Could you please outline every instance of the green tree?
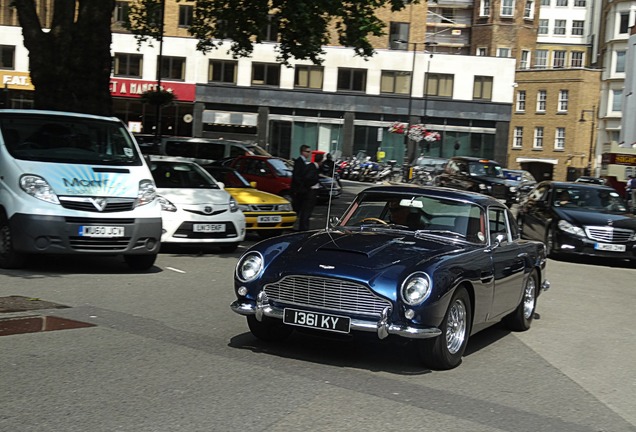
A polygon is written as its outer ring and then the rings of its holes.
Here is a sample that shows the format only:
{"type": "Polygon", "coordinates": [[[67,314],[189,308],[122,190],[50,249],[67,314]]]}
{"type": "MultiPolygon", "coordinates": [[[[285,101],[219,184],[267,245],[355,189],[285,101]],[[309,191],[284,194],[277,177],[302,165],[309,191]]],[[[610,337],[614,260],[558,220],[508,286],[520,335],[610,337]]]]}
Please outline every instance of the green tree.
{"type": "MultiPolygon", "coordinates": [[[[206,53],[218,47],[222,39],[231,39],[231,52],[237,57],[250,56],[254,44],[264,40],[264,28],[273,23],[279,33],[278,60],[288,65],[290,59],[307,59],[319,65],[324,54],[323,48],[330,40],[331,31],[336,35],[339,44],[353,48],[359,56],[368,57],[374,53],[368,37],[383,35],[385,24],[375,16],[375,9],[388,6],[393,10],[401,10],[411,0],[363,0],[357,1],[322,0],[175,0],[194,4],[194,18],[190,32],[198,41],[198,49],[206,53]]],[[[24,44],[29,51],[31,79],[35,87],[35,107],[41,109],[63,110],[105,115],[112,115],[112,101],[109,89],[112,60],[110,51],[111,39],[111,22],[115,0],[52,0],[53,5],[50,29],[46,28],[38,15],[37,0],[13,0],[24,37],[24,44]]],[[[166,0],[133,0],[130,5],[129,28],[141,41],[161,38],[163,5],[166,0]]]]}

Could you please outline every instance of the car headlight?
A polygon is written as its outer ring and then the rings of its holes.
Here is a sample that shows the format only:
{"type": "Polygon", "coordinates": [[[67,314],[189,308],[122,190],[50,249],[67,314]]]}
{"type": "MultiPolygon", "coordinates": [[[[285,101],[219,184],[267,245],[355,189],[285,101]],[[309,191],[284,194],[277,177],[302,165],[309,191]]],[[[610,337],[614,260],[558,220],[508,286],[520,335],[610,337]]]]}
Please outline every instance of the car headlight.
{"type": "Polygon", "coordinates": [[[510,192],[514,193],[517,192],[517,187],[513,186],[510,186],[509,188],[510,192]]]}
{"type": "Polygon", "coordinates": [[[283,211],[287,212],[292,210],[292,208],[291,204],[279,204],[278,207],[278,211],[283,211]]]}
{"type": "Polygon", "coordinates": [[[45,179],[39,176],[27,174],[20,177],[20,187],[28,194],[38,199],[54,204],[60,204],[58,197],[45,179]]]}
{"type": "Polygon", "coordinates": [[[570,234],[581,237],[586,237],[585,233],[583,229],[568,222],[564,220],[560,220],[558,223],[558,228],[563,231],[570,234]]]}
{"type": "Polygon", "coordinates": [[[153,181],[147,179],[139,181],[139,187],[137,201],[136,206],[142,206],[152,202],[156,199],[157,195],[155,185],[153,181]]]}
{"type": "Polygon", "coordinates": [[[236,271],[236,275],[239,280],[243,282],[249,282],[257,278],[261,273],[263,269],[263,258],[261,254],[257,252],[248,252],[241,258],[237,264],[236,271]]]}
{"type": "Polygon", "coordinates": [[[231,212],[235,212],[239,211],[239,206],[235,199],[230,197],[229,206],[231,212]]]}
{"type": "Polygon", "coordinates": [[[165,197],[161,196],[157,196],[157,199],[161,206],[161,211],[175,212],[177,211],[177,207],[167,199],[165,197]]]}
{"type": "Polygon", "coordinates": [[[486,185],[482,183],[479,184],[479,189],[482,190],[486,190],[488,189],[487,185],[486,185]]]}
{"type": "Polygon", "coordinates": [[[244,212],[248,212],[250,209],[249,205],[241,204],[238,206],[240,210],[244,212]]]}
{"type": "Polygon", "coordinates": [[[401,296],[403,301],[407,304],[413,306],[421,303],[428,298],[431,292],[432,285],[430,277],[426,273],[420,272],[412,273],[402,284],[401,289],[401,296]]]}

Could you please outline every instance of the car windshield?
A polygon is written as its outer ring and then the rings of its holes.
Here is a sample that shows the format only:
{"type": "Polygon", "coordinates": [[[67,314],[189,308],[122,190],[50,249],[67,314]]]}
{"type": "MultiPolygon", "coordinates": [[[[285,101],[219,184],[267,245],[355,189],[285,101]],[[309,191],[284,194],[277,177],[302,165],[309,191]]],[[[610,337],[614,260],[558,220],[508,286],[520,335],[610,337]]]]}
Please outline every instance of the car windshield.
{"type": "Polygon", "coordinates": [[[433,196],[400,194],[369,194],[361,194],[349,208],[338,225],[350,229],[400,230],[413,232],[418,235],[448,236],[459,239],[477,243],[485,243],[484,217],[482,210],[479,206],[468,202],[433,196]]]}
{"type": "Polygon", "coordinates": [[[505,177],[502,169],[499,165],[489,162],[478,162],[469,162],[469,173],[475,176],[492,177],[503,178],[505,177]]]}
{"type": "Polygon", "coordinates": [[[151,171],[157,188],[203,189],[220,189],[214,180],[212,176],[196,164],[167,161],[152,161],[151,166],[151,171]]]}
{"type": "Polygon", "coordinates": [[[8,152],[17,159],[34,161],[76,164],[124,165],[141,165],[142,161],[134,141],[121,122],[81,117],[57,115],[4,114],[0,120],[0,131],[8,152]]]}
{"type": "Polygon", "coordinates": [[[595,211],[604,210],[621,213],[627,213],[627,207],[624,201],[616,191],[600,188],[555,188],[552,201],[555,207],[572,208],[595,211]]]}
{"type": "Polygon", "coordinates": [[[268,160],[270,164],[274,170],[277,176],[282,177],[292,177],[292,170],[284,161],[280,159],[273,158],[268,160]]]}

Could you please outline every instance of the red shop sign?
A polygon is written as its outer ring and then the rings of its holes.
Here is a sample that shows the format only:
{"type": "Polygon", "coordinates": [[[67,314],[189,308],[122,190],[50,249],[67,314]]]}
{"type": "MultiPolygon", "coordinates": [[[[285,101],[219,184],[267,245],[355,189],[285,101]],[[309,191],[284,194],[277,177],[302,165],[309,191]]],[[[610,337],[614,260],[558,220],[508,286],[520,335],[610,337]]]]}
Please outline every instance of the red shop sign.
{"type": "MultiPolygon", "coordinates": [[[[115,97],[122,97],[139,98],[142,93],[149,90],[155,90],[157,83],[156,81],[150,81],[130,79],[120,78],[111,78],[110,83],[110,87],[111,95],[115,97]]],[[[166,81],[161,81],[161,87],[163,90],[170,91],[174,93],[176,100],[192,102],[195,100],[195,84],[191,84],[166,81]]]]}

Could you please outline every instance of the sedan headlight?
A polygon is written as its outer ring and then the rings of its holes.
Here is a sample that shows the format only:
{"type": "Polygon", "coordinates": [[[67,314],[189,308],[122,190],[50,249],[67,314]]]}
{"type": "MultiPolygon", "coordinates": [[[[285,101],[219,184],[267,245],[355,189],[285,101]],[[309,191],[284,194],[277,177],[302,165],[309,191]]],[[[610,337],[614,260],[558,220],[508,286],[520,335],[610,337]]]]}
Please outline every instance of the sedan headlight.
{"type": "Polygon", "coordinates": [[[517,191],[517,187],[513,186],[510,186],[509,189],[511,193],[516,193],[517,191]]]}
{"type": "Polygon", "coordinates": [[[401,287],[401,296],[403,301],[407,304],[413,306],[421,303],[427,299],[431,293],[432,285],[430,277],[426,273],[420,272],[412,273],[408,278],[406,278],[401,287]]]}
{"type": "Polygon", "coordinates": [[[479,187],[479,189],[483,191],[483,190],[487,190],[488,189],[487,185],[486,185],[482,183],[480,183],[478,187],[479,187]]]}
{"type": "Polygon", "coordinates": [[[152,202],[156,199],[157,195],[156,192],[156,188],[154,182],[146,179],[139,182],[139,187],[137,201],[137,206],[142,206],[152,202]]]}
{"type": "Polygon", "coordinates": [[[279,204],[278,207],[278,211],[283,211],[285,212],[292,211],[292,207],[291,204],[279,204]]]}
{"type": "Polygon", "coordinates": [[[239,204],[239,208],[242,212],[246,212],[250,211],[250,206],[245,204],[239,204]]]}
{"type": "Polygon", "coordinates": [[[157,199],[161,206],[161,211],[175,212],[177,211],[177,207],[167,199],[165,197],[161,196],[157,196],[157,199]]]}
{"type": "Polygon", "coordinates": [[[20,187],[28,194],[36,198],[52,204],[60,204],[57,196],[51,187],[45,179],[39,176],[27,174],[20,177],[20,187]]]}
{"type": "Polygon", "coordinates": [[[230,198],[229,205],[230,210],[232,213],[235,212],[239,211],[239,206],[235,199],[234,198],[230,198]]]}
{"type": "Polygon", "coordinates": [[[586,237],[585,233],[583,229],[568,222],[564,220],[560,220],[558,223],[558,228],[563,231],[570,234],[581,237],[586,237]]]}
{"type": "Polygon", "coordinates": [[[263,264],[264,260],[261,254],[257,252],[249,252],[241,258],[237,264],[236,271],[236,275],[239,280],[243,282],[249,282],[257,278],[261,273],[263,269],[263,264]]]}

